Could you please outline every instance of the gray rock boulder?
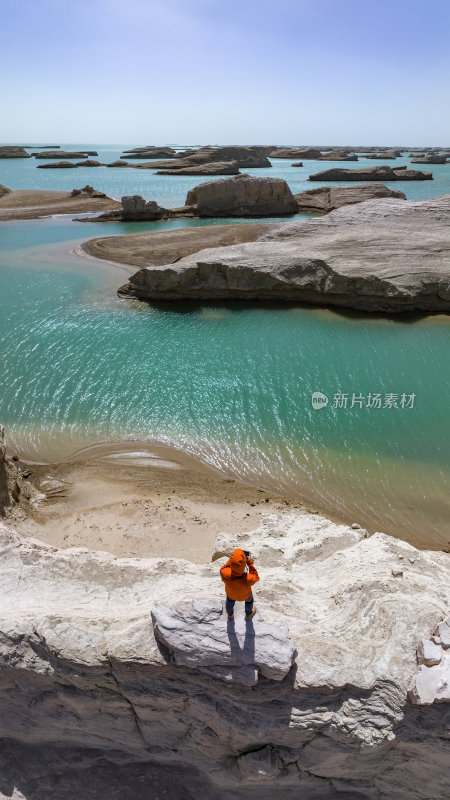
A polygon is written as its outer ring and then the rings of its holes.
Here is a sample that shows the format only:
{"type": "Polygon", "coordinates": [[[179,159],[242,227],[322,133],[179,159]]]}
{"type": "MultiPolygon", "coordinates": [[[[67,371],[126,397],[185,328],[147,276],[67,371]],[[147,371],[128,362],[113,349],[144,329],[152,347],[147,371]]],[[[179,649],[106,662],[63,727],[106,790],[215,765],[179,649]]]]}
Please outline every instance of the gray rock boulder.
{"type": "Polygon", "coordinates": [[[286,182],[281,179],[265,177],[261,178],[243,174],[230,178],[226,178],[200,184],[188,192],[186,199],[186,205],[195,207],[198,215],[204,217],[238,216],[243,217],[276,216],[297,213],[297,205],[294,197],[286,182]]]}
{"type": "Polygon", "coordinates": [[[404,167],[393,169],[390,166],[385,165],[359,169],[332,168],[309,176],[309,181],[322,181],[320,182],[335,181],[343,182],[348,181],[368,181],[388,182],[402,180],[430,180],[433,178],[432,173],[413,170],[409,170],[404,167]]]}
{"type": "Polygon", "coordinates": [[[135,195],[133,196],[126,196],[122,197],[122,217],[124,221],[141,221],[162,219],[168,215],[168,210],[161,207],[154,201],[147,201],[141,196],[135,195]]]}
{"type": "Polygon", "coordinates": [[[299,211],[303,211],[322,212],[326,213],[342,206],[366,201],[370,199],[392,197],[406,200],[406,196],[403,192],[390,189],[381,183],[370,183],[368,184],[358,184],[353,186],[341,187],[321,187],[296,194],[295,198],[298,204],[299,211]]]}
{"type": "Polygon", "coordinates": [[[167,170],[161,170],[156,173],[160,175],[190,175],[199,176],[204,175],[208,176],[219,175],[235,175],[239,174],[239,164],[235,161],[231,161],[229,162],[213,162],[201,165],[197,165],[167,170]]]}
{"type": "Polygon", "coordinates": [[[228,621],[224,615],[222,601],[203,599],[188,603],[180,603],[174,606],[158,602],[151,611],[156,638],[169,650],[173,663],[193,668],[226,681],[239,683],[251,686],[257,683],[259,674],[271,680],[280,681],[290,672],[294,659],[294,648],[287,628],[284,624],[270,625],[262,622],[257,616],[246,622],[243,617],[236,616],[234,621],[228,621]]]}
{"type": "Polygon", "coordinates": [[[23,147],[19,146],[0,146],[0,158],[27,158],[32,157],[23,147]]]}
{"type": "Polygon", "coordinates": [[[175,263],[141,270],[130,278],[129,293],[143,299],[176,300],[222,300],[233,299],[261,301],[277,300],[349,307],[360,310],[393,313],[411,311],[450,311],[450,235],[447,223],[450,211],[450,195],[423,202],[412,202],[393,198],[377,199],[342,207],[320,218],[276,226],[256,242],[200,251],[175,263]]]}

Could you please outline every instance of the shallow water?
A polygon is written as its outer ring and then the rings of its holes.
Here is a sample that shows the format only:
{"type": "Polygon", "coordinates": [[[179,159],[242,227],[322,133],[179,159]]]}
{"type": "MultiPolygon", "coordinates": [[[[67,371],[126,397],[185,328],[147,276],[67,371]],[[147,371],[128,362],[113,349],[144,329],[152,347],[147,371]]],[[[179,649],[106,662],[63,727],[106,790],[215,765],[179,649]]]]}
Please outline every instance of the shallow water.
{"type": "MultiPolygon", "coordinates": [[[[450,426],[448,400],[450,386],[449,319],[441,316],[412,319],[389,319],[313,308],[283,307],[247,308],[243,305],[155,307],[116,298],[115,289],[125,281],[127,271],[69,254],[80,238],[168,227],[168,222],[126,226],[76,223],[60,219],[5,223],[0,225],[0,329],[3,353],[0,396],[0,419],[6,428],[10,446],[31,459],[57,459],[96,442],[115,440],[157,441],[175,446],[248,482],[308,501],[336,518],[415,539],[423,544],[450,541],[449,502],[450,426]],[[415,394],[413,408],[367,408],[368,393],[395,394],[415,394]],[[314,411],[310,399],[315,390],[329,396],[328,406],[314,411]],[[332,408],[335,393],[348,393],[347,408],[332,408]],[[365,396],[361,409],[357,400],[350,409],[352,394],[365,396]]],[[[184,199],[184,178],[165,178],[159,196],[144,188],[158,177],[146,171],[102,170],[105,183],[100,182],[100,170],[91,170],[85,179],[75,171],[29,170],[30,158],[5,166],[15,174],[15,182],[4,176],[4,161],[0,165],[0,184],[32,188],[27,174],[38,174],[36,187],[67,188],[88,182],[115,195],[137,191],[174,206],[184,199]],[[135,175],[140,184],[133,189],[126,185],[135,175]],[[115,192],[105,182],[117,182],[115,192]]],[[[434,182],[403,184],[398,188],[427,193],[434,182]]],[[[169,226],[205,224],[197,220],[174,220],[169,226]]],[[[288,170],[290,162],[284,162],[270,174],[288,170]]],[[[317,171],[331,165],[312,161],[317,171]]],[[[110,151],[108,161],[121,155],[110,151]]]]}

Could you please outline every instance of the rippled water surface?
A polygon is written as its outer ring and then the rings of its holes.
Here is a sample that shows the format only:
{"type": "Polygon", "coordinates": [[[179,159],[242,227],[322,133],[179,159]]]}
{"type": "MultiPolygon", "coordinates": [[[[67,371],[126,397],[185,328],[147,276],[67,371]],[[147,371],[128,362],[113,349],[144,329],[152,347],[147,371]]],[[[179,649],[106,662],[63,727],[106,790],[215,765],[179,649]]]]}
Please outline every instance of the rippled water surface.
{"type": "MultiPolygon", "coordinates": [[[[413,533],[424,543],[450,540],[449,500],[450,425],[448,403],[450,385],[449,320],[441,316],[405,320],[380,318],[311,308],[215,306],[153,308],[141,303],[117,300],[114,289],[126,280],[126,272],[69,254],[79,238],[135,230],[136,226],[85,225],[59,219],[0,224],[1,335],[3,356],[0,398],[0,419],[6,427],[11,445],[30,457],[45,459],[59,458],[97,441],[140,439],[170,443],[246,481],[304,499],[340,519],[407,536],[413,533]],[[367,407],[369,394],[398,394],[415,395],[413,408],[367,407]],[[311,393],[318,390],[330,397],[327,407],[312,409],[311,393]],[[347,408],[333,408],[335,394],[348,393],[347,408]],[[364,396],[350,408],[353,394],[364,396]]],[[[101,170],[118,183],[115,193],[91,171],[85,180],[75,171],[30,170],[29,159],[17,165],[0,165],[0,183],[31,188],[27,173],[39,175],[37,187],[65,188],[89,182],[116,195],[134,190],[147,195],[144,182],[157,177],[145,171],[101,170]],[[125,186],[134,174],[139,185],[125,186]],[[15,182],[3,172],[13,170],[15,182]]],[[[184,200],[185,178],[164,178],[160,195],[150,195],[166,205],[184,200]]],[[[425,197],[433,183],[401,185],[418,192],[423,187],[425,197]]],[[[161,230],[166,222],[147,227],[161,230]]],[[[179,220],[171,225],[196,224],[179,220]]],[[[120,156],[111,150],[107,160],[120,156]]],[[[318,170],[329,166],[314,162],[318,170]]]]}

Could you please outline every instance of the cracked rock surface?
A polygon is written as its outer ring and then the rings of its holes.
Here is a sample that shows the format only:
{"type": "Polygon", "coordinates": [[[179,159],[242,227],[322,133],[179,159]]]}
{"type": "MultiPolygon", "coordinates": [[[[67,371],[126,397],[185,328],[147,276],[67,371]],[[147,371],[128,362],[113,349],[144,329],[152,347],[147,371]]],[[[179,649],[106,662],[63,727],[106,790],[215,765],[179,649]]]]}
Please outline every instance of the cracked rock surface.
{"type": "Polygon", "coordinates": [[[315,514],[266,515],[256,532],[218,536],[214,562],[202,565],[175,559],[117,559],[106,553],[74,548],[60,551],[0,525],[0,799],[65,800],[116,797],[119,784],[128,800],[147,797],[190,800],[196,797],[271,800],[279,790],[287,800],[336,800],[344,796],[350,800],[443,800],[449,796],[448,749],[449,703],[419,696],[422,666],[416,659],[422,640],[433,642],[449,614],[450,560],[446,553],[420,551],[393,537],[335,524],[315,514]],[[217,571],[226,556],[236,545],[253,551],[261,580],[255,588],[254,649],[249,664],[243,656],[246,631],[242,605],[237,603],[235,631],[240,658],[235,659],[224,617],[219,615],[225,592],[217,571]],[[393,568],[404,574],[393,578],[393,568]]]}

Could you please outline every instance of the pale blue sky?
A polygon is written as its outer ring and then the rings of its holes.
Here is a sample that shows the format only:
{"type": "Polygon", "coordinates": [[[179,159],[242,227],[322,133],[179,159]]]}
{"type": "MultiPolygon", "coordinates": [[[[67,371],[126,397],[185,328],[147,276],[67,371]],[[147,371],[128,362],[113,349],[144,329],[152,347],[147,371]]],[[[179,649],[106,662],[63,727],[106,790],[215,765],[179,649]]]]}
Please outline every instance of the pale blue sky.
{"type": "Polygon", "coordinates": [[[450,144],[450,0],[295,0],[164,0],[3,0],[1,28],[2,68],[0,78],[2,117],[0,140],[4,142],[86,142],[156,144],[171,142],[187,143],[450,144]]]}

